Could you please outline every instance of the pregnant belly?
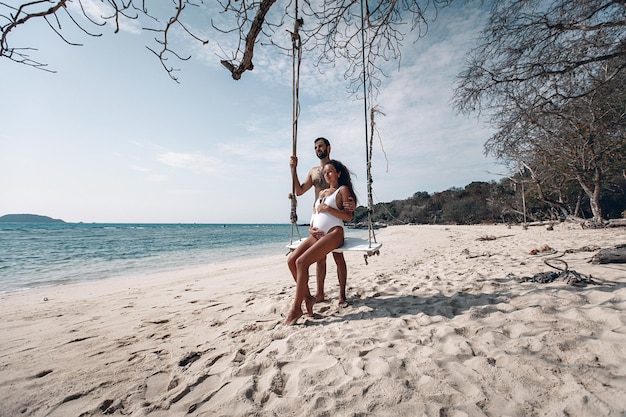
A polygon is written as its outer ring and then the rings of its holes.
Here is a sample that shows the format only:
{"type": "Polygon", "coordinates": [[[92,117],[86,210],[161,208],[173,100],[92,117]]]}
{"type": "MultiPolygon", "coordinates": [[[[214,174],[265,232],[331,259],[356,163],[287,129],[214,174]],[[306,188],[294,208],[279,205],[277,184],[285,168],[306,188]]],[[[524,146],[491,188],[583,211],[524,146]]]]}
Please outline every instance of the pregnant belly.
{"type": "Polygon", "coordinates": [[[332,228],[336,226],[343,226],[343,222],[338,218],[328,214],[324,213],[317,213],[314,219],[314,227],[321,231],[325,234],[332,228]]]}

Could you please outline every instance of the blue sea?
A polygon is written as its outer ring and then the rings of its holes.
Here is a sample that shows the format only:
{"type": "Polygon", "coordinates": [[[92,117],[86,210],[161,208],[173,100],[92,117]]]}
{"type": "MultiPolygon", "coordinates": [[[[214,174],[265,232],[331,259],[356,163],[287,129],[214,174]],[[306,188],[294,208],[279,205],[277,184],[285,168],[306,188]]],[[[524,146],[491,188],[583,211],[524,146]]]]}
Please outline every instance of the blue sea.
{"type": "MultiPolygon", "coordinates": [[[[292,226],[288,224],[97,224],[75,223],[0,223],[0,292],[20,290],[156,272],[182,269],[246,257],[255,257],[287,253],[285,246],[290,241],[292,226]]],[[[308,237],[308,227],[299,226],[300,235],[308,237]]],[[[298,236],[294,229],[294,240],[298,236]]]]}

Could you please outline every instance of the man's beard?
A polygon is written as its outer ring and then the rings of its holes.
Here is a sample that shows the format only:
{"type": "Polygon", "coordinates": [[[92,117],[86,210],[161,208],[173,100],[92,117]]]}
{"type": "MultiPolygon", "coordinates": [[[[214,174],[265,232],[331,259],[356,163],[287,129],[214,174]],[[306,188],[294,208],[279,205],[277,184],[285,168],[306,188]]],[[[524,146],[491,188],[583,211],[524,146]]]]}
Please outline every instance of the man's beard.
{"type": "Polygon", "coordinates": [[[327,151],[324,151],[317,154],[317,155],[320,160],[321,160],[327,157],[328,155],[327,151]]]}

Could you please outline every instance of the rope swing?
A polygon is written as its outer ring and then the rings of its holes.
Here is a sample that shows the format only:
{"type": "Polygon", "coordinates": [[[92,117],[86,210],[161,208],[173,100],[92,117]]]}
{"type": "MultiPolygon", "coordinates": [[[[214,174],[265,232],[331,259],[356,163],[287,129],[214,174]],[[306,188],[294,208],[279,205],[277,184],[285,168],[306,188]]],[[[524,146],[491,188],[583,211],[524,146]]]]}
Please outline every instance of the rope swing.
{"type": "MultiPolygon", "coordinates": [[[[299,97],[299,85],[301,58],[302,57],[301,38],[299,34],[299,27],[303,24],[303,20],[298,17],[298,1],[296,0],[295,5],[295,15],[294,30],[291,34],[292,44],[292,156],[297,156],[297,145],[298,123],[300,110],[299,97]]],[[[291,222],[291,236],[290,243],[293,243],[294,237],[294,228],[297,233],[299,241],[301,239],[297,223],[298,219],[297,212],[297,198],[295,188],[295,182],[292,177],[292,192],[288,195],[291,202],[290,220],[291,222]]]]}
{"type": "MultiPolygon", "coordinates": [[[[369,109],[367,81],[368,83],[366,57],[364,0],[360,1],[361,12],[362,69],[363,92],[366,157],[368,206],[367,211],[368,239],[367,243],[360,239],[348,237],[344,238],[344,244],[334,251],[340,252],[347,251],[364,251],[366,265],[368,256],[377,255],[382,244],[377,242],[372,221],[373,206],[372,191],[371,161],[373,152],[374,118],[375,108],[369,109]],[[368,124],[371,120],[371,134],[368,133],[368,124]]],[[[292,70],[293,74],[292,83],[292,156],[297,157],[297,144],[298,122],[300,112],[299,93],[300,69],[302,54],[302,46],[299,29],[303,24],[303,20],[298,17],[298,1],[295,0],[295,16],[294,29],[291,33],[292,43],[292,70]]],[[[295,188],[295,182],[292,173],[292,191],[289,195],[291,206],[290,218],[291,224],[291,238],[290,243],[287,247],[292,250],[300,243],[301,239],[297,223],[297,200],[295,188]],[[294,241],[294,228],[298,235],[298,241],[294,241]]]]}
{"type": "Polygon", "coordinates": [[[361,0],[360,4],[361,10],[361,30],[362,52],[362,69],[364,112],[364,125],[365,139],[366,159],[367,181],[368,208],[367,211],[368,233],[368,244],[371,249],[372,243],[376,243],[376,239],[372,222],[373,205],[372,190],[372,186],[371,163],[373,151],[374,121],[374,109],[371,110],[371,134],[368,135],[368,106],[367,75],[365,33],[365,21],[364,4],[365,0],[361,0]]]}

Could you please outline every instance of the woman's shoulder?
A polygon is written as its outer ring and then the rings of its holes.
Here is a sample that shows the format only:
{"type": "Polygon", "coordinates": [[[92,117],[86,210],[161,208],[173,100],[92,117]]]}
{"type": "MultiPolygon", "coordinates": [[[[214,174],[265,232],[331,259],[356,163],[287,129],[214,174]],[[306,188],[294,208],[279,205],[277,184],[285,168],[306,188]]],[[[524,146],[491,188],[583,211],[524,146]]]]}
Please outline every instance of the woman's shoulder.
{"type": "Polygon", "coordinates": [[[338,196],[341,196],[341,201],[348,200],[352,199],[351,198],[355,199],[354,193],[349,186],[345,185],[343,185],[338,188],[338,196]]]}
{"type": "Polygon", "coordinates": [[[319,194],[320,197],[326,197],[332,194],[335,191],[331,191],[331,188],[326,188],[322,190],[321,190],[319,194]]]}
{"type": "Polygon", "coordinates": [[[339,198],[342,202],[344,198],[345,197],[350,195],[350,193],[348,186],[342,185],[338,187],[339,188],[335,191],[337,198],[339,198]]]}
{"type": "Polygon", "coordinates": [[[338,188],[331,192],[333,193],[330,194],[334,194],[339,195],[343,193],[344,191],[342,190],[346,187],[344,186],[339,186],[338,188]]]}

